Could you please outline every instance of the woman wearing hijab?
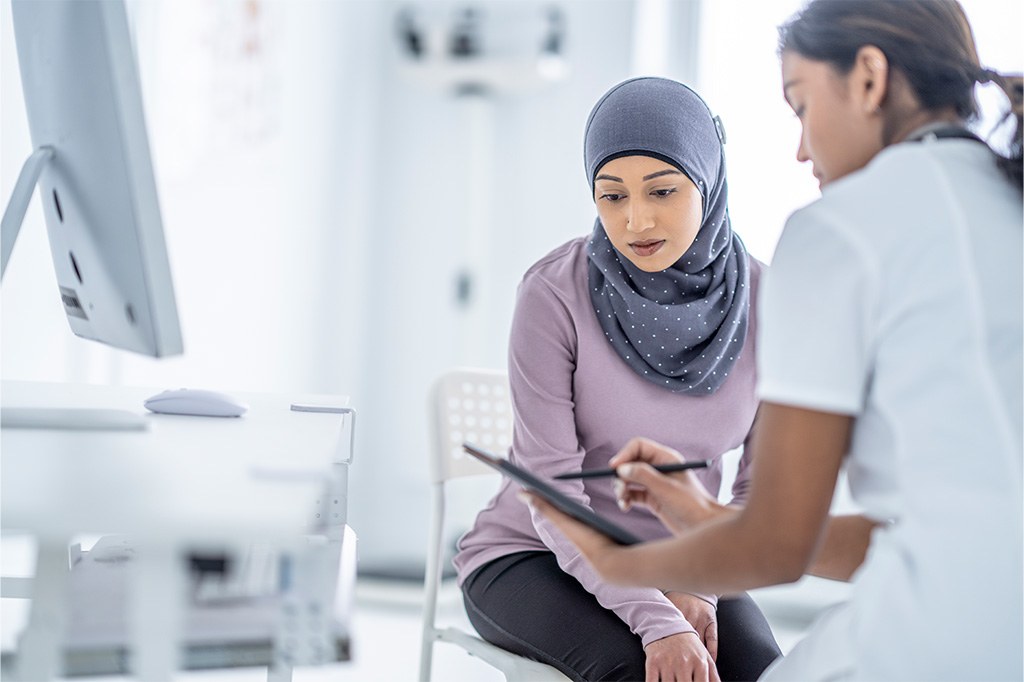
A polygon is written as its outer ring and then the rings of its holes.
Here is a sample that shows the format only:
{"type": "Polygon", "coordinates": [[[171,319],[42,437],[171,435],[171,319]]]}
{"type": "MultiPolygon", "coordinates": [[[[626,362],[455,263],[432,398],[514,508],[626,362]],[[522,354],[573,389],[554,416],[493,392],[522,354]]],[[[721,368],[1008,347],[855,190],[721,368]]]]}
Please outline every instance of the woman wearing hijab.
{"type": "MultiPolygon", "coordinates": [[[[756,413],[754,343],[756,321],[752,304],[763,265],[749,256],[730,224],[720,126],[700,97],[679,82],[658,78],[638,78],[616,85],[594,106],[585,131],[585,167],[598,215],[592,233],[560,246],[529,269],[520,285],[510,339],[509,374],[515,420],[510,460],[544,478],[602,466],[637,432],[673,445],[693,458],[712,460],[696,477],[711,495],[718,495],[722,474],[721,454],[745,444],[756,413]]],[[[561,533],[515,498],[518,487],[507,481],[461,541],[455,560],[469,618],[484,638],[504,648],[551,665],[577,680],[755,679],[780,652],[763,616],[747,595],[730,598],[610,585],[597,575],[561,533]]],[[[645,539],[665,538],[669,533],[652,513],[625,513],[618,508],[609,478],[556,482],[563,492],[645,539]]],[[[747,486],[749,457],[742,457],[733,491],[735,502],[743,503],[747,486]]]]}
{"type": "Polygon", "coordinates": [[[610,462],[633,484],[622,490],[624,504],[654,507],[680,537],[621,549],[538,500],[534,503],[579,545],[598,574],[619,584],[693,590],[737,590],[797,580],[816,556],[827,555],[836,573],[853,577],[851,599],[820,617],[804,640],[765,674],[772,680],[1022,680],[1024,549],[1022,486],[1022,247],[1021,81],[981,68],[969,23],[960,5],[950,0],[815,0],[780,30],[783,93],[803,125],[797,159],[812,162],[823,196],[789,218],[762,290],[759,350],[761,408],[752,448],[757,464],[744,510],[728,510],[693,497],[691,488],[646,466],[674,461],[679,455],[650,441],[636,440],[610,462]],[[1017,130],[1008,157],[1000,156],[965,127],[975,110],[974,85],[990,80],[1007,93],[1017,130]],[[838,533],[825,523],[839,470],[845,465],[853,496],[873,526],[868,546],[864,525],[838,533]],[[829,552],[829,542],[845,534],[847,551],[829,552]],[[686,526],[702,514],[708,522],[686,526]]]}

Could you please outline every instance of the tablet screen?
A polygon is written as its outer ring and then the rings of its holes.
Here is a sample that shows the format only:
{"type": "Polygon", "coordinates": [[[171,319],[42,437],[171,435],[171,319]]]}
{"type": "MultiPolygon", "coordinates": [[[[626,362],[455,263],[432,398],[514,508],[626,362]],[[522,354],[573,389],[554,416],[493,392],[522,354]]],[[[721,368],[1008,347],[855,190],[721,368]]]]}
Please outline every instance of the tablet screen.
{"type": "Polygon", "coordinates": [[[506,460],[469,443],[463,443],[463,449],[470,455],[520,484],[526,489],[538,495],[563,512],[607,536],[619,544],[628,545],[640,543],[641,540],[625,529],[598,515],[592,510],[562,493],[549,484],[506,460]]]}

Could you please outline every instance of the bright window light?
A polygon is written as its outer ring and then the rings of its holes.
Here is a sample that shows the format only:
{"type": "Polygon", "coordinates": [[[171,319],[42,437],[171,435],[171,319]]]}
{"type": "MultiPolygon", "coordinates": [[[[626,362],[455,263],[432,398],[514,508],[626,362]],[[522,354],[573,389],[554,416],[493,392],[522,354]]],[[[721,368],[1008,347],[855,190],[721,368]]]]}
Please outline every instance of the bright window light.
{"type": "MultiPolygon", "coordinates": [[[[805,4],[799,0],[764,0],[755,3],[738,0],[713,0],[702,4],[700,63],[698,89],[724,123],[728,138],[726,153],[730,186],[730,208],[732,223],[754,256],[769,262],[787,217],[796,209],[818,198],[819,192],[809,166],[796,162],[800,125],[782,97],[777,51],[777,27],[805,4]]],[[[1024,22],[1024,4],[1016,0],[961,0],[973,27],[983,65],[1001,72],[1021,72],[1024,65],[1024,43],[1020,39],[1020,27],[1024,22]]],[[[986,136],[1007,108],[1005,97],[991,85],[978,90],[983,113],[976,129],[986,136]]]]}

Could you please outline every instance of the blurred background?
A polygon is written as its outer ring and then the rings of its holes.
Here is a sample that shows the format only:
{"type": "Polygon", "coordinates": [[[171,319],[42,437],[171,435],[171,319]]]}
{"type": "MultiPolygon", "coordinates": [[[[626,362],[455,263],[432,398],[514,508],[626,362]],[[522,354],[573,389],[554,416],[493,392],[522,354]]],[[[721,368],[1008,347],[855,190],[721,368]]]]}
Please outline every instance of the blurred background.
{"type": "MultiPolygon", "coordinates": [[[[349,394],[360,415],[349,505],[351,525],[359,535],[361,575],[421,578],[429,514],[427,402],[431,381],[447,368],[464,365],[504,368],[507,335],[518,279],[533,262],[558,245],[590,230],[595,214],[582,164],[582,132],[590,107],[609,86],[634,75],[664,75],[692,84],[725,123],[732,221],[753,255],[769,263],[787,214],[817,197],[817,183],[795,159],[800,126],[781,97],[774,28],[802,4],[794,0],[482,0],[452,2],[439,0],[129,0],[159,193],[185,343],[184,357],[158,361],[114,351],[71,336],[58,301],[40,208],[33,202],[2,290],[0,371],[5,379],[206,388],[224,391],[319,392],[349,394]]],[[[31,150],[7,3],[0,5],[0,196],[6,202],[31,150]]],[[[1016,0],[964,0],[985,66],[1005,70],[1022,70],[1022,3],[1016,0]]],[[[985,91],[981,134],[990,133],[1004,104],[999,94],[985,91]]],[[[465,526],[490,492],[487,487],[454,513],[465,526]]]]}

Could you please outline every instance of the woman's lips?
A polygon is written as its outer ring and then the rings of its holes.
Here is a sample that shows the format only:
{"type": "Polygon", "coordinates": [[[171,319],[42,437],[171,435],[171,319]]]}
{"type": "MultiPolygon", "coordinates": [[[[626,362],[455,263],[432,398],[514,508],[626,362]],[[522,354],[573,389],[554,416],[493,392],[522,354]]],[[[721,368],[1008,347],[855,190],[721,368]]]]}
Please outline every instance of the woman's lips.
{"type": "Polygon", "coordinates": [[[643,240],[640,241],[629,243],[630,248],[638,255],[644,257],[650,256],[658,252],[665,243],[665,240],[643,240]]]}

